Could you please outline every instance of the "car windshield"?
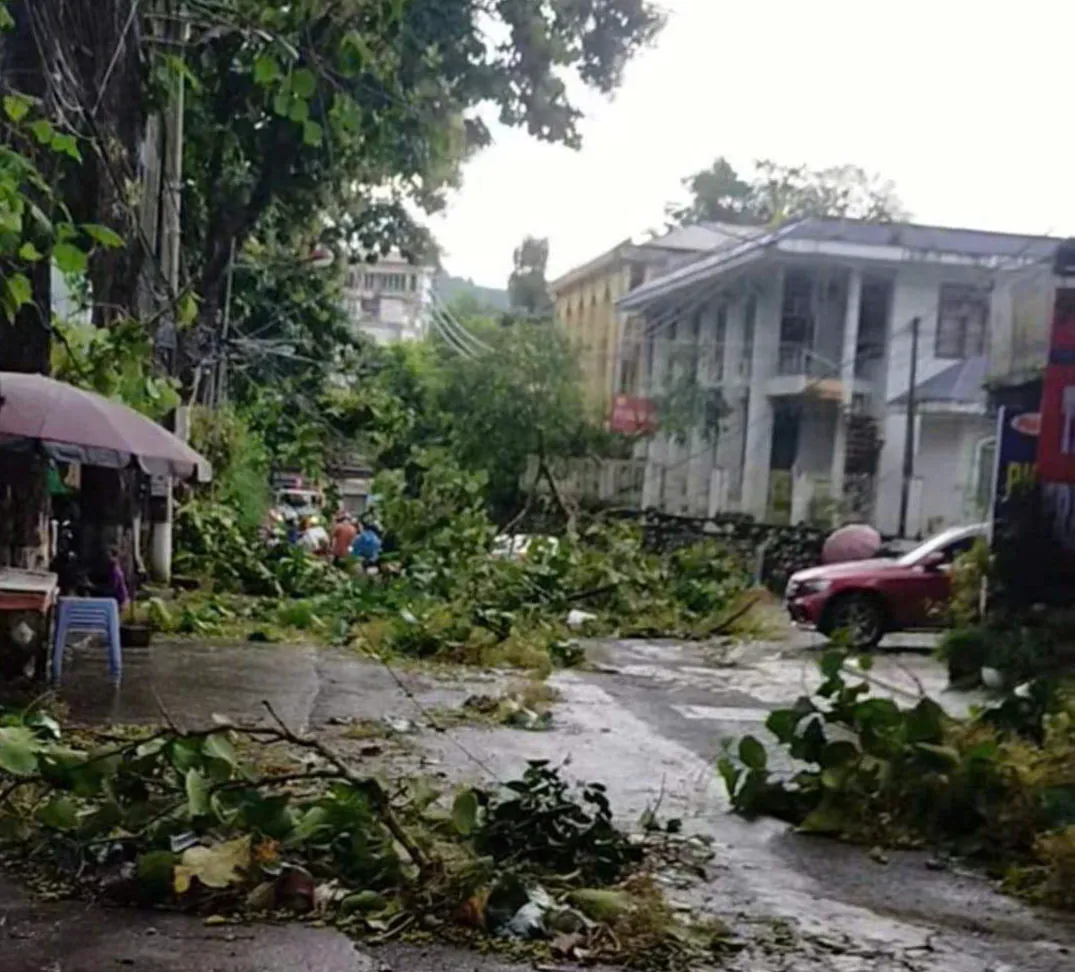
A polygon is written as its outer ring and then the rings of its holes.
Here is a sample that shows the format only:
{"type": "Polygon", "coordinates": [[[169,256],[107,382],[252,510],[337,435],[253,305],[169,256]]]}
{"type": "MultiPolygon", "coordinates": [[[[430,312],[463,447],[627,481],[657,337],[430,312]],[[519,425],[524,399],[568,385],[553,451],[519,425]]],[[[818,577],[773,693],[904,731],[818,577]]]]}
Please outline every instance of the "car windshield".
{"type": "Polygon", "coordinates": [[[962,536],[972,543],[976,535],[966,536],[966,528],[951,528],[931,538],[899,558],[898,563],[903,566],[914,566],[920,563],[932,553],[944,550],[962,536]]]}
{"type": "Polygon", "coordinates": [[[280,502],[294,508],[299,508],[307,506],[315,505],[316,494],[311,492],[294,492],[291,491],[280,494],[280,502]]]}

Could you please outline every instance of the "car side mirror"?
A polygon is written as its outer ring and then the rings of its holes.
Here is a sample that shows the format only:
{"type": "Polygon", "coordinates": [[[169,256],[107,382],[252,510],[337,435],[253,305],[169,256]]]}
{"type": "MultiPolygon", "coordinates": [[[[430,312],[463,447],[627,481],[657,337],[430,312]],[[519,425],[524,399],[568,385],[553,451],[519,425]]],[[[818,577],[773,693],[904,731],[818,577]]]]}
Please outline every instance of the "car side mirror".
{"type": "Polygon", "coordinates": [[[935,551],[923,559],[922,565],[925,570],[933,572],[939,570],[946,563],[946,559],[944,553],[939,551],[935,551]]]}

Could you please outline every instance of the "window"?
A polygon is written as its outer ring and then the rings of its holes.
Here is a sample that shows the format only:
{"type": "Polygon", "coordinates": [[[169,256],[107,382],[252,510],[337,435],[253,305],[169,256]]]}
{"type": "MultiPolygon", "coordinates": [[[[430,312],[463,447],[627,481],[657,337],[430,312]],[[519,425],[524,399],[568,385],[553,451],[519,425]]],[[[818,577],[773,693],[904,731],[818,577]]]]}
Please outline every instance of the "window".
{"type": "Polygon", "coordinates": [[[642,285],[645,279],[645,268],[644,264],[638,263],[630,264],[629,277],[629,289],[633,290],[642,285]]]}
{"type": "Polygon", "coordinates": [[[966,285],[944,284],[940,289],[938,317],[934,355],[938,358],[963,359],[984,354],[990,301],[989,289],[966,285]]]}
{"type": "Polygon", "coordinates": [[[371,298],[362,298],[360,304],[361,308],[361,312],[364,316],[375,317],[380,317],[380,297],[373,297],[371,298]]]}

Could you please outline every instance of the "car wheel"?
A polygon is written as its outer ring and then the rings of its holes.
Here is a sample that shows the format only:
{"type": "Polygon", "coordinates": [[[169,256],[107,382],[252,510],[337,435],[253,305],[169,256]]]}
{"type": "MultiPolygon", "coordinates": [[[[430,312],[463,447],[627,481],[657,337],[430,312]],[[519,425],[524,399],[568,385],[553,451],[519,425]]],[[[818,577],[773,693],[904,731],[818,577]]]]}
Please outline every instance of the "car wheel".
{"type": "Polygon", "coordinates": [[[841,596],[830,606],[825,626],[825,634],[832,636],[841,634],[849,640],[851,647],[872,649],[876,647],[885,633],[885,619],[883,607],[875,597],[864,593],[854,593],[841,596]]]}

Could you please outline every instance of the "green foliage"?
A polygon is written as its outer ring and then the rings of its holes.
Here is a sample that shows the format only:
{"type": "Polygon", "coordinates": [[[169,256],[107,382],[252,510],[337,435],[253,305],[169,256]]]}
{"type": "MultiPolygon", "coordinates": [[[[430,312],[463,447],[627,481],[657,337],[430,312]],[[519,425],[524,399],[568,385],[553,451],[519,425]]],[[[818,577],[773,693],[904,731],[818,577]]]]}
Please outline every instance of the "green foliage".
{"type": "Polygon", "coordinates": [[[950,574],[952,593],[948,607],[950,625],[954,628],[962,628],[976,623],[980,619],[982,595],[988,576],[990,564],[989,543],[983,538],[978,538],[970,549],[957,557],[953,563],[950,574]]]}
{"type": "Polygon", "coordinates": [[[248,529],[260,526],[272,500],[269,483],[270,463],[268,452],[259,435],[254,432],[245,416],[230,408],[212,410],[197,406],[191,413],[191,445],[212,464],[214,478],[207,490],[210,500],[234,510],[240,527],[248,529]]]}
{"type": "Polygon", "coordinates": [[[716,442],[720,434],[720,424],[730,411],[721,389],[708,387],[700,382],[696,373],[692,372],[677,377],[655,401],[661,429],[681,444],[686,444],[697,430],[707,442],[716,442]]]}
{"type": "Polygon", "coordinates": [[[175,571],[181,575],[207,577],[223,589],[241,590],[258,595],[279,595],[282,591],[275,577],[264,561],[265,547],[255,528],[243,525],[237,513],[230,508],[197,499],[182,506],[177,513],[175,525],[175,571]]]}
{"type": "MultiPolygon", "coordinates": [[[[1023,868],[1023,891],[1059,902],[1054,886],[1067,864],[1067,829],[1075,824],[1075,699],[1049,692],[1048,714],[1031,714],[1041,722],[1040,735],[1012,716],[1028,714],[1005,700],[965,723],[950,719],[933,699],[925,698],[906,710],[888,699],[871,697],[867,683],[849,684],[842,673],[847,654],[831,650],[820,660],[823,682],[813,697],[802,696],[791,708],[772,711],[765,726],[793,762],[791,771],[776,768],[762,741],[750,735],[739,741],[737,752],[729,745],[718,766],[736,811],[746,815],[769,814],[794,823],[803,831],[839,836],[876,845],[942,842],[958,851],[1023,868]]],[[[1031,699],[1036,689],[1032,686],[1015,697],[1031,699]]]]}
{"type": "Polygon", "coordinates": [[[55,167],[56,152],[71,153],[67,137],[56,134],[47,120],[35,117],[34,100],[18,92],[10,92],[3,98],[3,118],[0,122],[5,138],[0,147],[0,258],[15,264],[6,270],[0,283],[0,308],[8,322],[12,322],[21,308],[35,300],[30,277],[23,271],[27,264],[37,263],[50,249],[61,270],[72,273],[84,270],[89,247],[79,242],[80,231],[60,197],[43,173],[43,166],[55,167]]]}
{"type": "Polygon", "coordinates": [[[453,815],[460,833],[472,834],[477,852],[513,866],[562,874],[574,873],[583,884],[612,884],[641,861],[642,851],[615,827],[605,787],[597,782],[583,785],[577,798],[556,767],[550,767],[547,760],[530,760],[522,778],[506,784],[503,793],[490,794],[483,791],[467,791],[457,798],[453,815]]]}
{"type": "MultiPolygon", "coordinates": [[[[379,0],[371,5],[314,0],[298,4],[227,0],[215,7],[211,24],[196,21],[182,70],[192,78],[187,98],[188,170],[193,174],[184,208],[184,244],[205,302],[200,315],[203,331],[212,326],[223,299],[223,278],[231,245],[260,230],[264,217],[306,223],[313,212],[325,213],[325,236],[361,253],[385,253],[394,246],[411,255],[428,241],[414,221],[414,210],[434,211],[443,205],[445,190],[458,184],[460,164],[491,137],[475,109],[491,103],[502,124],[524,128],[540,139],[577,145],[579,112],[567,96],[571,77],[606,94],[617,86],[625,61],[658,31],[662,18],[646,0],[600,0],[580,7],[571,0],[535,5],[502,2],[483,9],[463,0],[416,4],[379,0]],[[494,45],[485,42],[491,32],[504,40],[494,45]]],[[[173,58],[159,57],[154,68],[162,92],[178,70],[173,58]]]]}
{"type": "Polygon", "coordinates": [[[709,169],[699,171],[682,182],[691,199],[686,205],[667,207],[667,215],[674,224],[683,225],[705,222],[776,226],[798,219],[812,217],[851,218],[879,222],[888,222],[906,217],[892,184],[873,177],[857,166],[847,165],[816,169],[805,166],[788,166],[769,160],[757,160],[749,180],[744,180],[724,157],[719,157],[709,169]]]}
{"type": "Polygon", "coordinates": [[[486,472],[489,504],[495,515],[513,516],[520,504],[520,482],[530,457],[542,455],[549,458],[585,455],[598,434],[588,420],[582,396],[577,359],[558,330],[536,323],[519,323],[512,327],[481,332],[491,350],[473,360],[454,359],[443,365],[433,379],[433,403],[446,419],[448,440],[462,465],[486,472]]]}
{"type": "Polygon", "coordinates": [[[488,553],[496,531],[484,511],[483,476],[462,470],[445,449],[415,452],[406,470],[386,471],[376,479],[374,489],[379,497],[378,512],[383,526],[400,552],[403,561],[419,575],[446,579],[463,564],[488,553]]]}
{"type": "Polygon", "coordinates": [[[969,626],[952,628],[944,634],[938,647],[938,655],[948,663],[950,679],[959,684],[973,686],[983,684],[983,669],[995,674],[1001,684],[989,687],[1002,687],[1011,690],[1020,684],[1039,677],[1053,677],[1069,671],[1075,658],[1075,617],[1070,610],[1057,609],[1032,615],[1013,618],[995,614],[969,626]]]}
{"type": "MultiPolygon", "coordinates": [[[[297,736],[288,729],[224,726],[182,733],[113,727],[105,738],[84,730],[65,736],[54,721],[33,713],[0,713],[0,848],[22,866],[72,890],[80,888],[145,906],[176,907],[218,916],[311,911],[316,894],[318,915],[354,932],[385,929],[381,918],[413,920],[428,912],[455,921],[468,914],[493,932],[527,902],[526,885],[539,881],[598,921],[613,921],[636,906],[626,889],[602,896],[602,885],[621,880],[641,863],[642,849],[616,828],[604,787],[593,782],[575,789],[543,761],[531,762],[522,778],[508,781],[495,791],[472,789],[458,793],[449,813],[427,783],[401,789],[391,802],[379,782],[359,776],[338,752],[320,740],[297,736]]],[[[664,909],[659,897],[652,894],[646,902],[664,909]]]]}
{"type": "Polygon", "coordinates": [[[52,345],[52,374],[61,380],[122,402],[156,420],[162,419],[180,403],[175,380],[156,374],[152,338],[140,322],[126,317],[106,329],[74,321],[55,321],[54,327],[61,340],[52,345]]]}
{"type": "Polygon", "coordinates": [[[508,282],[508,292],[511,309],[531,317],[547,317],[551,312],[553,306],[546,279],[546,273],[549,251],[548,240],[527,236],[513,254],[513,270],[508,282]]]}
{"type": "MultiPolygon", "coordinates": [[[[208,889],[232,895],[266,880],[274,880],[289,859],[319,874],[336,878],[355,888],[396,888],[400,885],[402,862],[366,785],[343,774],[323,788],[297,795],[274,785],[272,777],[259,780],[254,768],[240,763],[235,744],[237,737],[227,729],[183,736],[165,731],[120,745],[112,743],[96,748],[75,747],[16,715],[5,715],[0,733],[0,777],[7,775],[30,784],[22,801],[8,791],[0,802],[0,831],[7,840],[24,838],[38,828],[43,838],[19,848],[32,855],[53,855],[56,864],[75,861],[91,873],[108,859],[135,860],[139,896],[145,901],[198,901],[208,889]]],[[[256,742],[273,740],[255,732],[246,734],[256,742]]]]}

